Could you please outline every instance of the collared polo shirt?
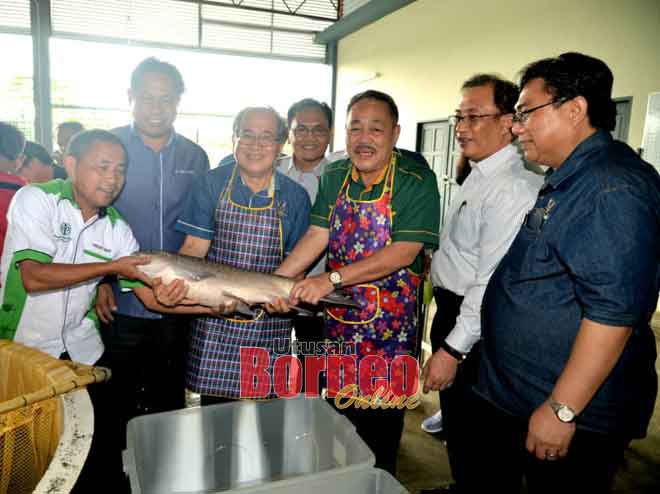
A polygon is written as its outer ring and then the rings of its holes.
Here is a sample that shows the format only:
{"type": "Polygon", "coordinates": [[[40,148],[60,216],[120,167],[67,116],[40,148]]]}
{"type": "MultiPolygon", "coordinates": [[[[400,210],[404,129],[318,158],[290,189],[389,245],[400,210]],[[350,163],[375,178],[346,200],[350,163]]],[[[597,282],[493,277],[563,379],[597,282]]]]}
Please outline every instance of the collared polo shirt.
{"type": "Polygon", "coordinates": [[[282,230],[284,254],[288,254],[306,231],[309,225],[310,202],[307,193],[301,186],[279,172],[274,173],[274,182],[271,193],[268,187],[255,193],[243,182],[239,172],[233,173],[236,165],[218,166],[196,181],[189,196],[185,209],[176,227],[179,232],[212,241],[215,235],[215,212],[220,197],[233,174],[233,183],[231,187],[231,200],[237,204],[247,207],[262,208],[270,205],[274,194],[275,205],[282,221],[282,230]]]}
{"type": "MultiPolygon", "coordinates": [[[[482,356],[477,392],[506,412],[527,419],[550,395],[569,358],[583,319],[611,326],[631,326],[632,332],[615,367],[577,419],[577,427],[629,439],[643,436],[653,411],[657,388],[655,339],[649,323],[656,307],[660,285],[660,177],[652,166],[641,160],[626,144],[613,140],[607,132],[599,131],[578,145],[559,168],[548,173],[534,208],[528,215],[514,241],[491,278],[483,299],[482,314],[482,356]]],[[[592,351],[595,356],[601,349],[594,347],[592,351]]]]}
{"type": "Polygon", "coordinates": [[[138,244],[128,225],[114,208],[108,207],[103,217],[95,216],[84,222],[80,209],[74,200],[71,181],[58,179],[50,182],[25,186],[14,196],[8,215],[9,226],[1,262],[2,276],[0,322],[0,338],[12,339],[56,357],[67,351],[74,361],[92,364],[103,354],[103,346],[98,329],[98,321],[94,307],[97,286],[101,278],[86,281],[67,288],[28,294],[23,285],[18,264],[25,259],[45,263],[79,264],[111,261],[138,251],[138,244]]]}
{"type": "MultiPolygon", "coordinates": [[[[129,164],[126,173],[126,184],[113,205],[129,223],[142,249],[149,250],[164,250],[170,252],[177,252],[183,243],[184,235],[175,228],[176,222],[182,212],[194,180],[203,175],[210,169],[207,155],[201,147],[173,130],[169,142],[159,152],[155,152],[144,143],[134,126],[130,125],[112,130],[121,139],[128,151],[129,164]]],[[[147,310],[132,292],[122,293],[115,291],[120,314],[136,317],[151,318],[161,318],[159,314],[147,310]]]]}
{"type": "MultiPolygon", "coordinates": [[[[295,164],[293,156],[288,156],[280,158],[276,163],[277,169],[284,174],[305,188],[310,198],[311,204],[315,201],[317,194],[321,175],[328,164],[341,159],[345,159],[346,155],[344,151],[338,151],[330,154],[324,157],[318,165],[312,171],[304,171],[297,168],[295,164]]],[[[326,268],[326,257],[324,254],[308,271],[307,275],[312,276],[320,274],[324,272],[326,268]]]]}
{"type": "MultiPolygon", "coordinates": [[[[392,196],[392,208],[393,214],[392,241],[409,241],[423,243],[425,247],[434,250],[438,247],[439,214],[439,196],[436,177],[432,170],[407,157],[402,156],[397,151],[392,196]]],[[[345,179],[348,177],[349,183],[348,190],[350,197],[361,200],[374,200],[382,195],[386,170],[384,170],[378,182],[367,188],[358,176],[354,175],[351,160],[345,159],[328,165],[321,178],[318,194],[312,210],[310,220],[313,225],[328,229],[330,218],[345,179]]],[[[423,251],[410,267],[414,272],[421,273],[423,269],[423,251]]]]}
{"type": "Polygon", "coordinates": [[[310,198],[311,203],[313,204],[317,195],[320,178],[326,166],[330,163],[346,158],[346,154],[343,150],[326,155],[312,171],[304,171],[297,168],[295,164],[293,156],[285,156],[276,161],[276,165],[278,170],[305,188],[310,198]]]}

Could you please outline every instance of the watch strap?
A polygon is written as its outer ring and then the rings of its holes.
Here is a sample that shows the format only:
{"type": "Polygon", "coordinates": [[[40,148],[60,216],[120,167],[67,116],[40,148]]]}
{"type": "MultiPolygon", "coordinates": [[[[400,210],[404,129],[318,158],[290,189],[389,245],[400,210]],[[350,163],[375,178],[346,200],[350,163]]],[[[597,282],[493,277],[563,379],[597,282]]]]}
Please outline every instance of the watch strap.
{"type": "Polygon", "coordinates": [[[466,359],[467,355],[460,352],[451,346],[444,340],[440,343],[440,347],[451,356],[457,360],[459,364],[463,362],[466,359]]]}

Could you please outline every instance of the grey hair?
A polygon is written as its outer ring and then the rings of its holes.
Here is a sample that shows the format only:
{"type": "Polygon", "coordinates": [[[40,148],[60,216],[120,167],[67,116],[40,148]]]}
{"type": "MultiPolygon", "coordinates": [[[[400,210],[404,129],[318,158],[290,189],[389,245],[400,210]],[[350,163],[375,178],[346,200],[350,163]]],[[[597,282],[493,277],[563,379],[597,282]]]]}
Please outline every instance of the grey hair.
{"type": "Polygon", "coordinates": [[[273,108],[269,106],[256,106],[254,107],[247,107],[241,110],[236,116],[233,123],[233,133],[234,137],[238,137],[240,133],[242,124],[245,117],[250,113],[259,112],[272,114],[275,118],[277,123],[276,137],[278,143],[283,143],[286,141],[288,133],[288,126],[286,120],[273,108]]]}

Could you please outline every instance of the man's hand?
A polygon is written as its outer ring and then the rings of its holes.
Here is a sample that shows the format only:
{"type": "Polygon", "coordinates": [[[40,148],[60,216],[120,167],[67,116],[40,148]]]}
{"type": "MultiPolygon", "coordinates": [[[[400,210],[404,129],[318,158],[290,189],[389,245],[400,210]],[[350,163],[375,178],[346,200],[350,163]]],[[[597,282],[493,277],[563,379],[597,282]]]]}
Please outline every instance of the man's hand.
{"type": "Polygon", "coordinates": [[[110,268],[112,273],[128,279],[138,280],[150,285],[151,281],[148,276],[147,276],[136,267],[142,265],[149,264],[152,260],[147,256],[126,256],[110,262],[110,268]]]}
{"type": "Polygon", "coordinates": [[[102,283],[98,287],[96,302],[95,306],[96,312],[100,320],[105,324],[110,324],[114,319],[113,314],[112,313],[117,310],[116,304],[112,287],[109,283],[102,283]]]}
{"type": "Polygon", "coordinates": [[[454,357],[450,355],[443,349],[439,349],[430,357],[423,370],[423,375],[424,385],[423,392],[427,393],[432,390],[437,390],[442,391],[452,385],[456,375],[458,365],[458,361],[454,357]]]}
{"type": "Polygon", "coordinates": [[[335,288],[330,281],[327,273],[323,273],[319,275],[310,277],[297,282],[292,289],[289,299],[290,305],[297,305],[301,301],[313,305],[317,305],[321,299],[333,292],[335,288]]]}
{"type": "Polygon", "coordinates": [[[291,307],[288,302],[281,298],[277,297],[270,303],[264,305],[265,310],[271,314],[276,313],[286,313],[291,311],[291,307]]]}
{"type": "Polygon", "coordinates": [[[576,428],[575,423],[564,423],[559,420],[552,409],[546,401],[534,411],[529,421],[526,443],[526,448],[530,453],[535,455],[538,459],[551,461],[566,456],[573,436],[576,428]]]}
{"type": "Polygon", "coordinates": [[[167,285],[162,282],[161,278],[155,278],[152,282],[152,290],[157,301],[161,304],[167,307],[172,307],[180,304],[191,305],[196,305],[196,303],[186,298],[188,286],[183,279],[176,279],[167,285]]]}

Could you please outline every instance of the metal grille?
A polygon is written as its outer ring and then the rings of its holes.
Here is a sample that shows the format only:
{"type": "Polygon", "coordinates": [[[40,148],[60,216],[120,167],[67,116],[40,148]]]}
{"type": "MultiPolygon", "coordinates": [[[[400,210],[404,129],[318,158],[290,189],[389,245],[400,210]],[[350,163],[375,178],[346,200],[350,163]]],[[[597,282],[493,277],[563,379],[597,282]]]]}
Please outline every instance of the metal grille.
{"type": "Polygon", "coordinates": [[[30,5],[29,0],[0,0],[0,31],[3,32],[30,33],[30,5]]]}
{"type": "Polygon", "coordinates": [[[78,39],[142,43],[153,45],[193,47],[225,52],[268,55],[277,58],[306,60],[318,62],[325,62],[325,46],[313,43],[315,34],[325,29],[337,19],[338,0],[114,0],[110,2],[100,2],[96,0],[51,0],[53,35],[78,39]]]}

